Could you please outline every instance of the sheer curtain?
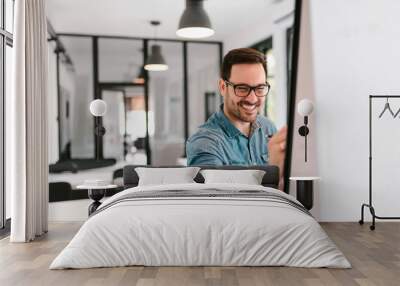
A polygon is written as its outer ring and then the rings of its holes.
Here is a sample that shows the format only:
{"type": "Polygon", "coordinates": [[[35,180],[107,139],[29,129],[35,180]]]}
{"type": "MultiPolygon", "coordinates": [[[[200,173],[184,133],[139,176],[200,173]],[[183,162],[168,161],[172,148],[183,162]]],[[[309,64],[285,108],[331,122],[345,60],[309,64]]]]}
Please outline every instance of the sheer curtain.
{"type": "Polygon", "coordinates": [[[6,119],[8,131],[7,136],[7,155],[9,170],[8,185],[11,189],[11,231],[10,242],[28,242],[48,231],[48,214],[47,141],[47,31],[44,0],[21,0],[15,2],[14,35],[14,49],[13,91],[10,98],[5,99],[9,101],[6,119]]]}

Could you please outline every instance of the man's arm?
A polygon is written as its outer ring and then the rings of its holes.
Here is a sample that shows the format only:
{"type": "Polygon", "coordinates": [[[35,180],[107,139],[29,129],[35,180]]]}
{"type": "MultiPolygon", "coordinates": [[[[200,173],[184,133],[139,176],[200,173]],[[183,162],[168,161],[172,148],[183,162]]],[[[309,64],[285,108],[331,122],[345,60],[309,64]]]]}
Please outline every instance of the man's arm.
{"type": "Polygon", "coordinates": [[[279,189],[283,190],[283,172],[284,164],[286,153],[286,147],[287,127],[285,126],[278,131],[270,140],[268,143],[269,155],[269,162],[267,162],[271,165],[275,165],[279,167],[280,173],[279,189]]]}
{"type": "Polygon", "coordinates": [[[286,146],[287,128],[288,127],[284,126],[275,134],[271,138],[268,143],[269,156],[270,160],[269,159],[269,164],[279,166],[283,171],[283,165],[285,154],[286,146]]]}

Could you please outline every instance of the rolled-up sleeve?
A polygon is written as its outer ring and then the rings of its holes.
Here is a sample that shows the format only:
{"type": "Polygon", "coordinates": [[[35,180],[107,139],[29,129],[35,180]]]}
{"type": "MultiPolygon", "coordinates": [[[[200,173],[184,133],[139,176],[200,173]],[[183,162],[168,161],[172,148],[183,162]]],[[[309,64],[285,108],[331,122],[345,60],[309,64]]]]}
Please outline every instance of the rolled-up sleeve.
{"type": "Polygon", "coordinates": [[[195,165],[224,165],[224,160],[222,156],[222,151],[218,140],[209,134],[196,134],[187,140],[186,144],[187,162],[188,166],[195,165]]]}

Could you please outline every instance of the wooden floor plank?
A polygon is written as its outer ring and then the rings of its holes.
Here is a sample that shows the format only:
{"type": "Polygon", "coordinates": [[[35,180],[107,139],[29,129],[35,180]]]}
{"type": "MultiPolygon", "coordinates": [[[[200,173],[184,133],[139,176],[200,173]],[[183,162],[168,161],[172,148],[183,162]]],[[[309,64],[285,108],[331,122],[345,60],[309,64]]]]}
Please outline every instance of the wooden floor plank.
{"type": "Polygon", "coordinates": [[[370,231],[367,225],[360,226],[356,223],[320,223],[331,238],[347,257],[352,265],[353,269],[316,269],[281,267],[143,267],[143,266],[52,271],[48,269],[51,262],[66,245],[80,228],[81,223],[51,223],[49,233],[31,243],[9,243],[8,239],[0,240],[0,285],[4,286],[13,285],[54,285],[59,286],[86,285],[125,285],[148,286],[178,286],[182,285],[205,286],[227,285],[232,286],[301,285],[309,286],[330,285],[340,285],[383,286],[400,285],[400,222],[380,222],[375,231],[370,231]]]}

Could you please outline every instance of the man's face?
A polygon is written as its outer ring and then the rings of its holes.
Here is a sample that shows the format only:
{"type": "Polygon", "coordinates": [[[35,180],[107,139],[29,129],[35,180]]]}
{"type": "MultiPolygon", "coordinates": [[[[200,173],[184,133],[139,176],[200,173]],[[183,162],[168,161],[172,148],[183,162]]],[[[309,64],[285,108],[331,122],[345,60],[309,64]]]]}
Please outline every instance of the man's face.
{"type": "MultiPolygon", "coordinates": [[[[240,97],[235,94],[233,86],[226,84],[224,80],[220,79],[219,84],[220,93],[224,98],[225,111],[227,112],[229,117],[236,119],[243,122],[255,122],[258,111],[264,107],[265,97],[257,97],[253,89],[247,97],[240,97]]],[[[252,87],[265,84],[266,82],[266,75],[262,64],[234,64],[231,69],[231,74],[229,80],[233,85],[242,84],[246,84],[252,87]]]]}

